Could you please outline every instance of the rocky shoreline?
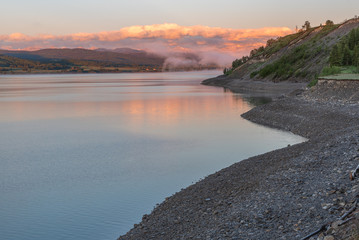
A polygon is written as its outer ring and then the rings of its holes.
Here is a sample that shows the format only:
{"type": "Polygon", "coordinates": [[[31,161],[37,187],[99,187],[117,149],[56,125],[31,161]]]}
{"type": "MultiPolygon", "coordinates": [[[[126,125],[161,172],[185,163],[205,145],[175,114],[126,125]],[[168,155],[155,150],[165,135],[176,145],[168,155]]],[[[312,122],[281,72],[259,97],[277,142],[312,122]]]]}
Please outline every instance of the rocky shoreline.
{"type": "Polygon", "coordinates": [[[359,236],[359,230],[354,219],[340,227],[328,224],[337,222],[338,217],[350,209],[359,195],[359,180],[350,181],[349,174],[359,163],[359,102],[346,101],[345,93],[331,101],[319,101],[321,90],[308,90],[306,91],[296,91],[289,95],[287,91],[273,102],[257,107],[242,116],[251,121],[271,127],[289,131],[308,138],[307,142],[291,146],[247,159],[219,171],[175,194],[156,207],[151,214],[143,216],[141,223],[135,225],[133,229],[119,239],[123,240],[128,239],[301,239],[324,225],[329,226],[310,239],[348,239],[359,236]],[[344,229],[343,226],[351,226],[344,229]]]}

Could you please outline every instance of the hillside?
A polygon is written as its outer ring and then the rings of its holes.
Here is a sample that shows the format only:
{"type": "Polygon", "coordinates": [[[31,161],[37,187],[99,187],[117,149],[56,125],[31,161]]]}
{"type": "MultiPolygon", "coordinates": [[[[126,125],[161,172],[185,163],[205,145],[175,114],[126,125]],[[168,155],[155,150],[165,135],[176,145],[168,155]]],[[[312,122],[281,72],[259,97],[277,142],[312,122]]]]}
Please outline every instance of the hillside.
{"type": "Polygon", "coordinates": [[[335,24],[329,21],[327,25],[312,27],[308,26],[305,30],[301,30],[296,33],[275,39],[268,39],[267,46],[252,50],[250,55],[234,61],[231,68],[224,70],[225,75],[203,81],[203,84],[230,87],[235,87],[239,84],[241,80],[255,80],[277,82],[285,81],[292,82],[309,82],[318,76],[324,67],[329,65],[329,57],[334,46],[353,29],[359,27],[359,19],[355,18],[346,21],[340,24],[335,24]]]}

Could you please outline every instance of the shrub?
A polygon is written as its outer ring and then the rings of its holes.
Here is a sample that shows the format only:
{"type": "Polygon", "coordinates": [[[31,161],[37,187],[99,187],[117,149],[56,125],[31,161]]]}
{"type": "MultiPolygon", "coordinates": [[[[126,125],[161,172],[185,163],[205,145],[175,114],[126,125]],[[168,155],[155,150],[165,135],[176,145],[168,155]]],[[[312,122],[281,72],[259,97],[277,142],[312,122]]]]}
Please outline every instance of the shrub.
{"type": "Polygon", "coordinates": [[[318,79],[316,78],[314,78],[307,86],[310,88],[314,86],[318,83],[318,79]]]}
{"type": "Polygon", "coordinates": [[[313,79],[311,81],[307,86],[310,88],[316,85],[317,85],[318,81],[318,74],[315,74],[313,79]]]}
{"type": "Polygon", "coordinates": [[[340,74],[341,72],[341,68],[336,66],[328,66],[323,68],[321,73],[320,76],[327,76],[331,75],[340,74]]]}
{"type": "Polygon", "coordinates": [[[233,69],[231,68],[225,68],[223,71],[224,75],[228,75],[227,76],[231,74],[233,71],[233,69]]]}
{"type": "Polygon", "coordinates": [[[251,78],[255,77],[258,73],[260,71],[253,71],[255,72],[251,72],[250,77],[251,78]]]}

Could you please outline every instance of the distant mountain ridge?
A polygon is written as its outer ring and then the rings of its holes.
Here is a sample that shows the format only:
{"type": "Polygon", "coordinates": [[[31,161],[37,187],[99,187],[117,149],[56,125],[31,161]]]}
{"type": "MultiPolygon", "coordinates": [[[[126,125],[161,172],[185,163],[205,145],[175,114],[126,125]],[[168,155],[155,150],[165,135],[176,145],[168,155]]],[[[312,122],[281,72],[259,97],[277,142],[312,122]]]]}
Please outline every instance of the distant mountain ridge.
{"type": "Polygon", "coordinates": [[[66,48],[62,49],[44,49],[33,51],[17,50],[0,50],[0,74],[13,73],[43,73],[52,72],[56,73],[67,72],[81,72],[85,73],[114,72],[171,71],[176,71],[210,69],[219,68],[218,64],[210,62],[205,64],[201,62],[202,58],[197,53],[183,52],[170,52],[165,55],[167,56],[147,52],[144,50],[140,50],[128,48],[104,49],[97,49],[93,50],[80,48],[71,49],[66,48]]]}
{"type": "Polygon", "coordinates": [[[74,49],[44,49],[33,51],[27,51],[21,50],[17,51],[11,50],[0,50],[0,74],[5,74],[9,73],[13,74],[30,73],[94,73],[117,72],[128,72],[157,71],[161,71],[166,57],[148,53],[144,51],[126,48],[110,50],[104,49],[90,50],[88,49],[76,48],[74,49]]]}
{"type": "Polygon", "coordinates": [[[120,53],[127,54],[132,54],[147,53],[147,52],[143,50],[139,50],[130,48],[121,48],[111,49],[107,49],[99,48],[101,49],[96,49],[96,51],[108,51],[120,53]]]}
{"type": "Polygon", "coordinates": [[[95,61],[110,62],[118,64],[133,65],[140,65],[157,66],[162,65],[165,59],[162,57],[142,51],[135,50],[131,49],[99,50],[93,50],[78,48],[73,49],[45,49],[34,51],[22,51],[0,50],[0,54],[24,59],[31,60],[39,61],[43,61],[60,60],[58,59],[67,60],[80,60],[95,61]]]}

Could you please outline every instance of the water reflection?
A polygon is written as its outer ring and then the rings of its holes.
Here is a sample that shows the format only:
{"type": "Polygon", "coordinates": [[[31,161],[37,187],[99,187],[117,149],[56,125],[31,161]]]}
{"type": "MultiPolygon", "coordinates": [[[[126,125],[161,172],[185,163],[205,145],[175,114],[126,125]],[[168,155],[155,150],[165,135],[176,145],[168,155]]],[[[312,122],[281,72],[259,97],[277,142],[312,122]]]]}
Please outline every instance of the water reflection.
{"type": "Polygon", "coordinates": [[[115,239],[140,220],[142,215],[151,211],[154,205],[173,193],[207,175],[247,157],[299,142],[304,139],[291,134],[265,128],[244,120],[240,116],[255,104],[262,103],[263,99],[252,99],[217,88],[199,85],[202,80],[219,74],[219,72],[174,73],[128,74],[9,76],[0,79],[0,117],[0,223],[0,230],[3,239],[115,239]]]}
{"type": "Polygon", "coordinates": [[[272,98],[270,97],[259,97],[243,96],[245,97],[241,97],[244,98],[250,105],[254,106],[258,106],[268,103],[272,102],[272,98]]]}
{"type": "Polygon", "coordinates": [[[232,93],[233,98],[237,103],[237,101],[241,102],[245,101],[245,102],[253,107],[265,104],[270,102],[273,100],[272,97],[268,96],[262,96],[257,94],[253,94],[247,93],[248,94],[242,93],[240,93],[229,88],[224,87],[223,89],[224,93],[232,93]]]}
{"type": "MultiPolygon", "coordinates": [[[[0,115],[0,121],[22,121],[67,118],[80,118],[100,116],[126,116],[134,125],[136,122],[151,121],[156,122],[160,125],[176,124],[184,119],[200,116],[206,118],[210,117],[216,109],[220,109],[225,104],[233,105],[237,109],[242,112],[248,111],[251,108],[248,103],[238,94],[223,96],[203,96],[200,98],[192,96],[178,97],[168,97],[141,99],[110,101],[80,101],[76,102],[56,101],[20,101],[0,102],[0,110],[6,114],[0,115]],[[235,101],[232,103],[232,97],[235,101]]],[[[248,99],[250,104],[253,103],[250,97],[248,99]]]]}

